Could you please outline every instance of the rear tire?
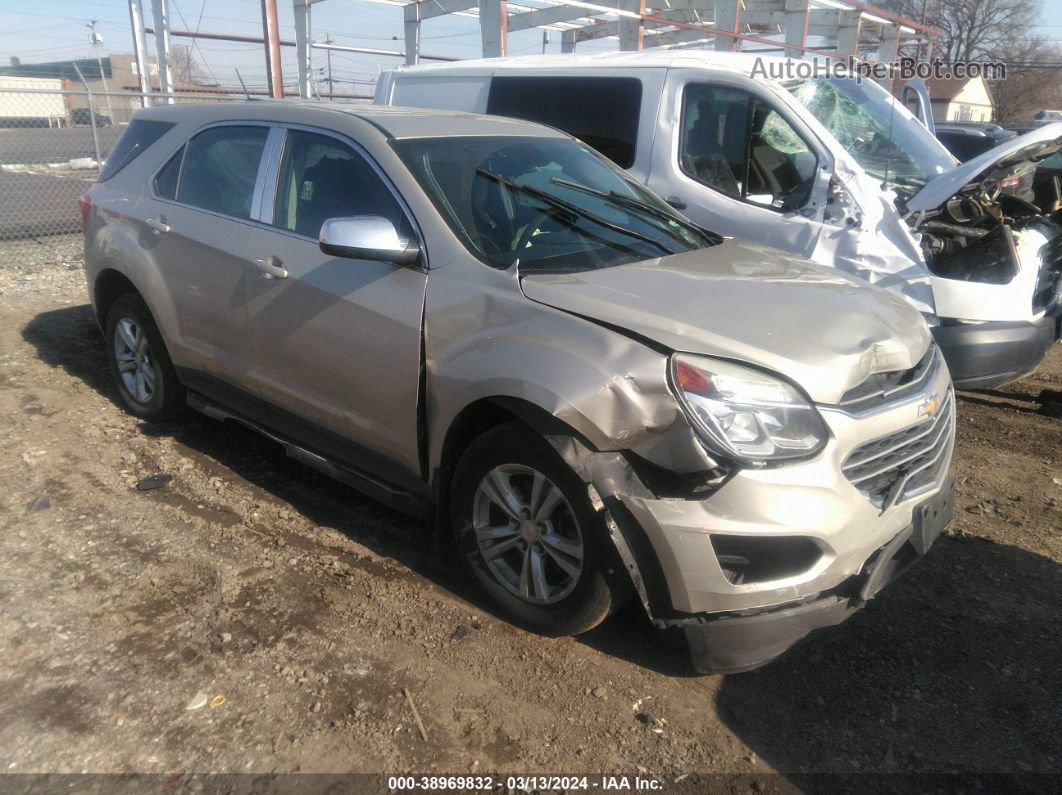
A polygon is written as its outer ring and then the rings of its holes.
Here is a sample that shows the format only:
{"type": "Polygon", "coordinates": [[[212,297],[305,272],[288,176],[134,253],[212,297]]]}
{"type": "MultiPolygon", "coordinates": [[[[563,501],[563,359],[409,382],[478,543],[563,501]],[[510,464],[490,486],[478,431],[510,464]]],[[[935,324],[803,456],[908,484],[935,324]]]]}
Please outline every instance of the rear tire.
{"type": "Polygon", "coordinates": [[[156,324],[146,304],[139,295],[130,293],[117,298],[109,309],[104,326],[110,370],[122,401],[132,414],[149,421],[161,421],[177,416],[185,409],[185,391],[178,378],[156,324]]]}
{"type": "Polygon", "coordinates": [[[509,618],[535,631],[552,635],[575,635],[596,627],[623,604],[630,592],[629,582],[605,528],[603,518],[591,505],[585,484],[546,441],[524,424],[515,422],[496,427],[476,439],[462,455],[455,472],[451,496],[451,522],[459,552],[483,587],[509,618]]]}

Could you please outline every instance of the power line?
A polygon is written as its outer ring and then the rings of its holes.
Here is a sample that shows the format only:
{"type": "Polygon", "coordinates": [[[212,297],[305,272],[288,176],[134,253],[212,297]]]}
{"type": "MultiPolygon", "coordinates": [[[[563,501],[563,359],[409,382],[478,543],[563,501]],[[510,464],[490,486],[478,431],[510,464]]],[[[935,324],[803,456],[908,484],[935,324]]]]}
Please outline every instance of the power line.
{"type": "MultiPolygon", "coordinates": [[[[215,84],[220,84],[201,49],[197,37],[192,37],[193,46],[203,60],[204,65],[209,73],[211,78],[215,84]]],[[[176,0],[172,0],[173,6],[185,28],[190,28],[184,18],[182,13],[177,5],[176,0]]],[[[203,6],[201,7],[200,18],[205,7],[206,0],[203,0],[203,6]]],[[[195,32],[198,34],[198,24],[195,32]]]]}

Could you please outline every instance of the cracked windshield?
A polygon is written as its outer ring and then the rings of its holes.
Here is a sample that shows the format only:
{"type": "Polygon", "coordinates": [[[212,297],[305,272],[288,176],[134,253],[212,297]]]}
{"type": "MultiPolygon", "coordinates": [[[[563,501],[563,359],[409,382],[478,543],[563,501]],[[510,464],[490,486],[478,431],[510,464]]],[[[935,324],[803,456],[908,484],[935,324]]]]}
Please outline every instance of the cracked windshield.
{"type": "Polygon", "coordinates": [[[889,101],[889,95],[878,85],[868,80],[859,81],[853,78],[819,77],[789,87],[795,97],[812,112],[815,116],[871,176],[880,179],[889,186],[917,190],[955,165],[953,158],[918,120],[889,101]]]}

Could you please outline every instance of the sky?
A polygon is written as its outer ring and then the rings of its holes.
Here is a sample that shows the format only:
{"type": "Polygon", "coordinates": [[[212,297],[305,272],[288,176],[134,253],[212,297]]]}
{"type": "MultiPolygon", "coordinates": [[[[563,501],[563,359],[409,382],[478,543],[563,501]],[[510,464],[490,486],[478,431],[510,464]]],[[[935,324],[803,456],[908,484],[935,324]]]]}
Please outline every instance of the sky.
{"type": "MultiPolygon", "coordinates": [[[[86,24],[94,18],[103,40],[101,52],[132,53],[132,42],[127,0],[0,0],[0,63],[7,64],[12,55],[18,56],[23,64],[94,56],[86,24]]],[[[395,50],[404,49],[402,8],[357,0],[328,0],[312,6],[312,38],[322,41],[327,32],[336,44],[395,50]]],[[[171,28],[261,36],[261,0],[170,0],[171,28]]],[[[208,76],[227,85],[238,85],[235,68],[250,88],[266,86],[263,45],[198,40],[194,55],[208,76]]],[[[482,55],[478,19],[451,15],[423,22],[421,48],[424,53],[470,58],[482,55]]],[[[332,69],[337,92],[371,93],[371,84],[380,69],[402,64],[401,59],[332,52],[332,69]]],[[[542,30],[528,30],[510,34],[508,42],[510,55],[542,52],[542,30]]],[[[291,0],[278,0],[281,38],[295,40],[291,0]]],[[[286,88],[296,89],[295,53],[292,47],[282,47],[282,66],[286,88]]],[[[581,44],[580,51],[617,49],[614,40],[581,44]]],[[[548,52],[560,52],[560,34],[551,30],[548,52]]],[[[327,61],[325,51],[315,50],[313,66],[323,68],[327,61]]],[[[172,38],[172,44],[191,45],[190,38],[172,38]]],[[[150,26],[150,0],[143,0],[147,21],[150,26]]],[[[148,50],[153,50],[152,37],[148,35],[148,50]]]]}
{"type": "MultiPolygon", "coordinates": [[[[127,0],[0,0],[0,63],[7,65],[11,56],[18,56],[24,64],[94,56],[86,24],[94,18],[103,40],[101,52],[132,53],[132,45],[127,0]]],[[[322,40],[327,32],[337,44],[399,50],[403,49],[402,9],[361,0],[329,0],[313,5],[313,39],[322,40]]],[[[171,29],[179,29],[261,35],[260,0],[171,0],[171,29]]],[[[237,85],[236,68],[250,88],[264,88],[266,82],[263,45],[198,40],[194,53],[208,77],[227,85],[237,85]]],[[[477,18],[450,16],[423,22],[421,52],[459,57],[480,57],[481,49],[477,18]]],[[[371,93],[371,84],[380,69],[400,64],[401,59],[332,52],[332,70],[337,92],[371,93]]],[[[1044,11],[1035,27],[1041,35],[1062,43],[1062,2],[1043,0],[1044,11]]],[[[539,53],[542,49],[542,30],[526,30],[509,35],[509,55],[539,53]]],[[[290,0],[278,0],[281,38],[294,39],[293,14],[290,0]]],[[[283,47],[282,58],[285,85],[294,91],[296,80],[294,48],[283,47]]],[[[615,50],[619,44],[614,39],[580,44],[579,52],[615,50]]],[[[560,34],[552,31],[548,52],[560,52],[560,34]]],[[[314,67],[325,67],[326,59],[324,51],[314,51],[314,67]]],[[[173,44],[192,44],[188,38],[174,38],[173,44]]],[[[146,15],[150,20],[150,0],[144,0],[146,15]]]]}

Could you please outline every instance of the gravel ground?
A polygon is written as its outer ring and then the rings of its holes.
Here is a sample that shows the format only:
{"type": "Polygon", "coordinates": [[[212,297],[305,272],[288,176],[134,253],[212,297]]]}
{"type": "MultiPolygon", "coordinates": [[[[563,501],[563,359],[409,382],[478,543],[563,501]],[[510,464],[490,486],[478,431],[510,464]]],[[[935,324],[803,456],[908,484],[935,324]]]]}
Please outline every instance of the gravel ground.
{"type": "Polygon", "coordinates": [[[683,654],[663,649],[634,608],[579,639],[549,639],[523,632],[495,616],[451,560],[433,549],[429,530],[284,457],[279,448],[247,431],[194,416],[177,424],[148,426],[122,411],[107,377],[102,343],[86,303],[78,237],[0,244],[0,434],[0,645],[0,770],[11,772],[569,772],[647,773],[672,781],[684,774],[740,774],[743,788],[804,787],[808,773],[1014,774],[1029,789],[1051,790],[1062,770],[1059,749],[1062,568],[1062,418],[1038,401],[1041,389],[1062,387],[1062,346],[1056,346],[1039,373],[1002,390],[961,395],[957,456],[957,518],[926,559],[868,610],[761,671],[729,677],[692,675],[683,654]],[[164,488],[138,492],[136,482],[158,472],[174,475],[164,488]],[[418,729],[409,700],[421,718],[427,740],[418,729]]]}

